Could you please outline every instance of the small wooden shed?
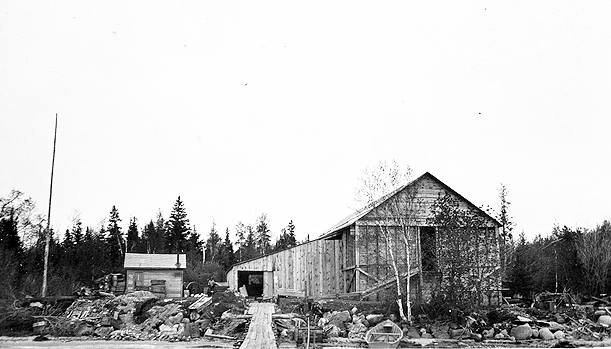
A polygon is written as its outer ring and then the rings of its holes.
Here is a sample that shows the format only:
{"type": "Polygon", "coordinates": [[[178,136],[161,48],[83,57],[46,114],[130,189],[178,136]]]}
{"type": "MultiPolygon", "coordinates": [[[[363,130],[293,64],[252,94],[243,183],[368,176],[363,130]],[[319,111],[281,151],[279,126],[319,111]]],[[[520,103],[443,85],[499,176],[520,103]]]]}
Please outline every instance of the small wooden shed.
{"type": "Polygon", "coordinates": [[[149,290],[156,293],[164,294],[168,297],[183,297],[183,274],[186,267],[186,254],[154,254],[126,253],[124,265],[126,272],[127,279],[126,292],[133,292],[139,290],[149,290]]]}

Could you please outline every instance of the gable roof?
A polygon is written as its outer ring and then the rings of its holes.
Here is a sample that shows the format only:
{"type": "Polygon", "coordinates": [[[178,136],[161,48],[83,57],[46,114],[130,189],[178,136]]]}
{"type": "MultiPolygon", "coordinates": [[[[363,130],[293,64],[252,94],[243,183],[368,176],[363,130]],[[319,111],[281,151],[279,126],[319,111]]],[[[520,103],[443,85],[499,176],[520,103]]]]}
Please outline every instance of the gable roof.
{"type": "Polygon", "coordinates": [[[126,253],[124,264],[124,268],[129,269],[129,268],[136,269],[186,269],[186,254],[178,254],[178,260],[180,264],[177,268],[177,254],[153,254],[131,253],[126,253]]]}
{"type": "Polygon", "coordinates": [[[499,226],[501,225],[497,220],[475,205],[434,176],[428,172],[427,172],[415,179],[385,195],[351,214],[337,223],[318,239],[325,239],[333,236],[340,230],[351,225],[369,213],[388,199],[406,188],[411,187],[424,178],[427,177],[439,183],[444,189],[465,202],[481,214],[487,217],[499,226]]]}

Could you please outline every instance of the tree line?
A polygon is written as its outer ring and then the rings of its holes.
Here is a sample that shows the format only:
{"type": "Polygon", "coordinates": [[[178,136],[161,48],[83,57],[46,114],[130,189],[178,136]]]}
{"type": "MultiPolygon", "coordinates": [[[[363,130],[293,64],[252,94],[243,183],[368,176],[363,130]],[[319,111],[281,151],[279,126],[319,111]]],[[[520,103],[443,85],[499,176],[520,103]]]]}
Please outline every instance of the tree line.
{"type": "MultiPolygon", "coordinates": [[[[260,214],[254,225],[238,222],[235,228],[237,241],[231,241],[229,228],[225,229],[224,239],[220,236],[215,223],[211,226],[207,239],[202,239],[195,226],[191,227],[184,204],[179,195],[168,218],[159,211],[154,218],[140,226],[136,217],[130,217],[126,232],[122,228],[120,214],[116,206],[112,207],[107,218],[97,229],[85,225],[77,216],[61,238],[55,231],[51,231],[49,260],[48,295],[67,295],[83,286],[94,286],[96,280],[110,273],[123,272],[124,253],[187,253],[187,265],[185,273],[185,282],[195,282],[204,285],[209,278],[224,280],[226,271],[235,263],[295,246],[297,242],[295,235],[295,226],[291,220],[280,232],[276,241],[272,241],[267,214],[260,214]]],[[[45,216],[37,213],[35,203],[20,191],[14,190],[5,197],[0,197],[0,276],[0,300],[28,295],[36,296],[40,294],[45,243],[45,216]]]]}
{"type": "Polygon", "coordinates": [[[513,251],[511,263],[507,275],[508,285],[512,293],[521,295],[525,297],[531,297],[537,293],[545,291],[558,293],[563,292],[595,296],[611,293],[611,223],[605,220],[594,229],[574,228],[556,226],[549,235],[538,235],[532,241],[528,241],[523,232],[519,236],[517,241],[513,242],[513,251]]]}

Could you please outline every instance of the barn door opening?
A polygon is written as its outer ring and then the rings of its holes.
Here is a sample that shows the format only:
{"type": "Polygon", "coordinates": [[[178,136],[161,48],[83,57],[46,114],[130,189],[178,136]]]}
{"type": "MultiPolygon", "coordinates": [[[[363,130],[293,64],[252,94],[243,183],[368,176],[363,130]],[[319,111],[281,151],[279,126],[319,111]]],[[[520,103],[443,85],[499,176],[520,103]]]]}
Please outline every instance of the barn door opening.
{"type": "Polygon", "coordinates": [[[264,285],[263,278],[263,271],[238,271],[238,288],[245,286],[249,297],[259,297],[263,296],[264,285]]]}
{"type": "Polygon", "coordinates": [[[421,263],[423,272],[436,272],[438,268],[437,254],[436,245],[436,231],[435,227],[427,226],[425,227],[420,227],[421,258],[421,263]]]}

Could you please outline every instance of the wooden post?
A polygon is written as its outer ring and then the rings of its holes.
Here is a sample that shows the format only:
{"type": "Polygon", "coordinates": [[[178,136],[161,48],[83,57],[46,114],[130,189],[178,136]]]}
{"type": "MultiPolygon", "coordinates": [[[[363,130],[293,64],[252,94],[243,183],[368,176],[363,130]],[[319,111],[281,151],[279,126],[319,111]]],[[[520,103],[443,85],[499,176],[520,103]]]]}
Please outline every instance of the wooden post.
{"type": "Polygon", "coordinates": [[[53,152],[51,173],[50,188],[49,203],[48,207],[47,226],[45,244],[44,260],[43,279],[41,294],[42,297],[46,297],[47,289],[48,264],[50,241],[51,229],[50,225],[51,219],[52,188],[53,184],[54,164],[56,147],[57,125],[58,115],[56,112],[55,126],[54,137],[53,152]]]}
{"type": "MultiPolygon", "coordinates": [[[[355,240],[354,246],[355,258],[355,268],[359,268],[360,264],[360,260],[359,241],[359,231],[358,226],[355,222],[354,224],[354,228],[355,240]]],[[[355,292],[359,292],[360,290],[360,273],[358,273],[355,269],[355,292]]]]}
{"type": "Polygon", "coordinates": [[[416,229],[416,237],[417,249],[416,253],[418,262],[419,274],[419,282],[418,293],[419,301],[423,301],[423,289],[424,285],[422,264],[422,254],[421,247],[420,230],[421,227],[419,225],[416,229]]]}

